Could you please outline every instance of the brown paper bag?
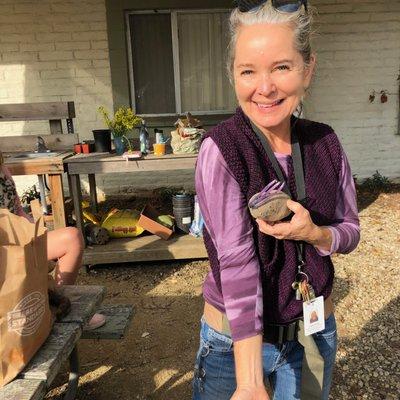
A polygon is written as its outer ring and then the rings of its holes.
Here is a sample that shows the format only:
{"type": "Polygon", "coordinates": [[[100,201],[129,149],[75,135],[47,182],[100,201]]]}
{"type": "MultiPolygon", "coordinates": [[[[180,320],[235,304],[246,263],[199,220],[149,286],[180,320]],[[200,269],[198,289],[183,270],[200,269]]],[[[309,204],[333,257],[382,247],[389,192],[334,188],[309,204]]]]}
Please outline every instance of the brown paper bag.
{"type": "Polygon", "coordinates": [[[0,355],[1,359],[0,370],[0,387],[11,381],[24,367],[43,343],[49,334],[52,324],[52,318],[49,307],[48,296],[47,231],[38,220],[34,225],[22,217],[17,216],[4,209],[0,209],[0,355]]]}

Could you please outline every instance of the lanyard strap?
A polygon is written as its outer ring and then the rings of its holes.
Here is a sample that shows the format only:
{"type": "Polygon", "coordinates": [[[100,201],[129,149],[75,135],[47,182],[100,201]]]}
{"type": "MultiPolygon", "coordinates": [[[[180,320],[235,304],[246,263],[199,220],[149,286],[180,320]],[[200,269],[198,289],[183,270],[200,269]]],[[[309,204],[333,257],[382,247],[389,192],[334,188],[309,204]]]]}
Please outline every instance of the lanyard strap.
{"type": "MultiPolygon", "coordinates": [[[[291,142],[293,166],[295,178],[296,186],[297,201],[304,206],[306,197],[303,165],[301,151],[299,141],[294,129],[292,129],[291,136],[291,142]]],[[[266,137],[258,127],[251,121],[250,122],[252,127],[260,141],[272,165],[277,176],[281,182],[285,182],[284,191],[290,196],[291,194],[287,180],[284,176],[273,151],[266,137]]],[[[296,248],[296,252],[299,268],[304,264],[304,256],[303,258],[304,244],[302,241],[295,241],[296,248]]]]}

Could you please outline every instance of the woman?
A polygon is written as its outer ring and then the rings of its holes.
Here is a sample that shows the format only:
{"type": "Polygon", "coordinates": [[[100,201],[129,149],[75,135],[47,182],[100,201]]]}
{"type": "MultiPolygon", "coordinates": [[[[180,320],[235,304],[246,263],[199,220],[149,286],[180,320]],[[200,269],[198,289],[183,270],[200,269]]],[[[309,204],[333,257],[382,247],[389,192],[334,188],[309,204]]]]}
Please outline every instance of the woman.
{"type": "Polygon", "coordinates": [[[232,12],[230,20],[231,36],[229,70],[239,105],[235,115],[210,131],[202,143],[196,170],[196,189],[205,224],[204,237],[212,269],[205,281],[203,291],[205,306],[201,325],[200,346],[195,363],[194,399],[221,400],[258,400],[269,399],[263,382],[269,381],[275,399],[328,399],[337,344],[336,326],[331,297],[333,280],[333,266],[329,256],[333,253],[348,253],[358,245],[359,230],[354,183],[347,158],[333,130],[326,125],[294,117],[310,84],[316,60],[310,46],[311,16],[306,1],[263,1],[244,1],[232,12]],[[288,220],[272,223],[250,217],[248,205],[250,199],[274,180],[283,180],[291,199],[286,202],[293,215],[288,220]],[[322,299],[321,311],[326,326],[306,337],[304,326],[311,318],[303,319],[303,302],[296,295],[299,282],[308,282],[317,296],[322,299]]]}
{"type": "MultiPolygon", "coordinates": [[[[82,236],[79,230],[73,227],[61,228],[48,232],[47,249],[47,254],[48,260],[57,260],[55,275],[55,282],[58,287],[65,285],[71,285],[75,283],[80,268],[82,264],[83,246],[82,236]]],[[[5,208],[17,215],[22,216],[32,222],[32,218],[23,211],[16,189],[15,184],[9,171],[3,164],[2,156],[0,152],[0,208],[5,208]]],[[[90,330],[95,329],[105,324],[105,317],[101,314],[95,314],[84,329],[90,330]]]]}

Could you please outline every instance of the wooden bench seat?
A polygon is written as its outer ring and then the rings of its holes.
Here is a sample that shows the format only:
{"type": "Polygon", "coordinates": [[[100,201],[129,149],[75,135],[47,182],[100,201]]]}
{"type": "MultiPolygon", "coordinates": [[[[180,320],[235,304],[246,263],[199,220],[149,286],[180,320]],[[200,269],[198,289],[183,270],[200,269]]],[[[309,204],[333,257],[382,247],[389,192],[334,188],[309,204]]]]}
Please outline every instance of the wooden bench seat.
{"type": "Polygon", "coordinates": [[[82,327],[89,321],[93,314],[97,311],[105,296],[106,291],[105,287],[92,285],[85,286],[81,285],[74,286],[68,285],[59,289],[62,294],[69,298],[71,305],[71,310],[69,314],[60,321],[60,323],[67,323],[76,322],[82,325],[82,327]]]}
{"type": "Polygon", "coordinates": [[[48,389],[65,361],[69,360],[70,368],[69,383],[64,399],[70,400],[75,399],[79,376],[79,364],[76,344],[80,338],[91,339],[120,339],[124,337],[132,317],[133,307],[129,305],[104,305],[99,307],[105,295],[105,288],[101,286],[65,286],[62,291],[71,301],[72,308],[70,313],[59,322],[55,323],[49,336],[39,350],[25,368],[14,381],[0,389],[0,400],[38,400],[44,398],[48,389]],[[95,312],[101,312],[106,316],[107,322],[103,327],[92,331],[83,331],[83,327],[95,312]]]}
{"type": "Polygon", "coordinates": [[[0,390],[0,400],[38,400],[43,399],[47,391],[46,386],[44,382],[39,380],[20,379],[16,379],[8,384],[0,390]]]}
{"type": "Polygon", "coordinates": [[[20,378],[29,380],[34,379],[44,381],[48,387],[50,386],[64,362],[67,360],[81,335],[81,330],[78,323],[69,324],[57,323],[53,326],[51,333],[42,347],[18,376],[20,378]]]}
{"type": "Polygon", "coordinates": [[[106,318],[106,324],[103,326],[94,330],[84,330],[80,339],[122,339],[125,335],[131,320],[133,312],[133,306],[129,305],[105,305],[103,304],[96,312],[103,314],[106,318]]]}

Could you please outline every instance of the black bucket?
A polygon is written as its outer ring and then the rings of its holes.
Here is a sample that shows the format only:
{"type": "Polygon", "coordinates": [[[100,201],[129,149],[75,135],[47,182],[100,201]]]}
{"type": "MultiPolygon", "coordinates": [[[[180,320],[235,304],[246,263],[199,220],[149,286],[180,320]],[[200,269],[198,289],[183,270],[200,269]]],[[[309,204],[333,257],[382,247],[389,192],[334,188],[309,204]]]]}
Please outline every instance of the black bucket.
{"type": "Polygon", "coordinates": [[[173,195],[172,199],[173,207],[173,212],[175,219],[177,227],[184,232],[189,233],[189,230],[192,223],[193,217],[193,196],[185,194],[176,194],[178,195],[173,195]]]}
{"type": "Polygon", "coordinates": [[[108,129],[99,129],[97,130],[93,130],[93,135],[95,142],[95,151],[98,152],[111,152],[111,131],[108,129]]]}

